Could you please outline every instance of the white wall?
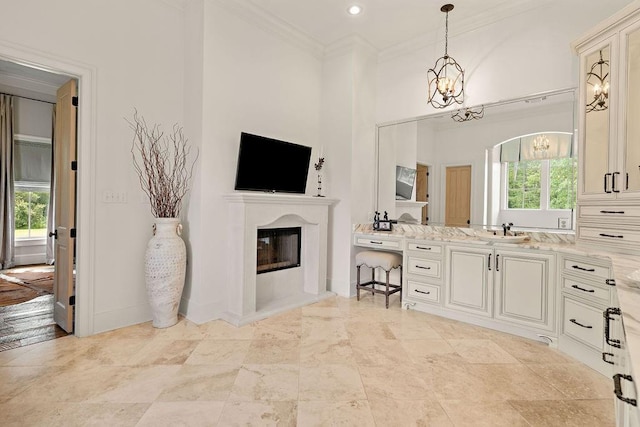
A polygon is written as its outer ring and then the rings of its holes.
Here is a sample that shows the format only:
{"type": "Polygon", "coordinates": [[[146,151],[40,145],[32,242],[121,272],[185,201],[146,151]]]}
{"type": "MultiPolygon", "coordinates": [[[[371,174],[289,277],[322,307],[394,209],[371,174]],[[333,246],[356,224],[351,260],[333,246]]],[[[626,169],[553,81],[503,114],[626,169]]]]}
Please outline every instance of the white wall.
{"type": "Polygon", "coordinates": [[[150,122],[162,123],[165,128],[183,120],[183,59],[184,36],[182,12],[168,3],[150,0],[128,1],[124,0],[104,1],[62,0],[54,2],[43,0],[29,0],[17,2],[2,1],[4,21],[0,29],[0,58],[10,60],[39,57],[44,63],[70,64],[69,68],[91,70],[93,77],[89,88],[86,81],[80,81],[80,91],[90,92],[95,104],[79,108],[81,120],[90,112],[94,115],[82,123],[91,123],[90,129],[80,128],[79,157],[90,151],[93,155],[93,165],[80,163],[79,168],[93,168],[89,175],[90,181],[80,182],[81,192],[79,204],[89,212],[93,230],[79,228],[79,243],[89,248],[84,254],[95,259],[94,270],[77,272],[84,282],[77,285],[85,304],[93,306],[94,314],[85,333],[99,332],[150,319],[143,276],[143,261],[146,244],[151,235],[152,218],[147,205],[140,202],[137,179],[131,166],[130,155],[131,132],[123,117],[131,117],[134,107],[150,122]],[[106,190],[127,192],[127,204],[102,204],[101,195],[106,190]],[[86,240],[90,232],[94,237],[86,240]]]}

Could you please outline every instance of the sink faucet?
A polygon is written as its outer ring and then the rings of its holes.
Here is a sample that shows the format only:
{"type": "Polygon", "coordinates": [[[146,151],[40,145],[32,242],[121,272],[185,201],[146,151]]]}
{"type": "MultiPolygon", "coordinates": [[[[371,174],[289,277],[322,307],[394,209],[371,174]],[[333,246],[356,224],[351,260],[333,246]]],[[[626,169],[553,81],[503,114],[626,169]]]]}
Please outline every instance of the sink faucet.
{"type": "Polygon", "coordinates": [[[503,223],[502,226],[504,234],[504,236],[507,236],[507,232],[512,228],[510,227],[514,225],[511,222],[507,224],[503,223]]]}

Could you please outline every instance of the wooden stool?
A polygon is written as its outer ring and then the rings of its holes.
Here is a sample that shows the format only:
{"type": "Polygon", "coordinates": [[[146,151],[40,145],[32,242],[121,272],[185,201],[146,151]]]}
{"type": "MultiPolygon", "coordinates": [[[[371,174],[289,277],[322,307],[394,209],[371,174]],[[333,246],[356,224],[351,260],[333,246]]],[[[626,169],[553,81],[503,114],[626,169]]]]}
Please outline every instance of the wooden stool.
{"type": "Polygon", "coordinates": [[[389,308],[389,295],[402,291],[402,256],[397,253],[386,252],[382,251],[373,250],[360,252],[356,255],[357,277],[357,300],[360,301],[360,289],[369,291],[373,294],[378,293],[384,294],[386,298],[386,308],[389,308]],[[360,276],[360,269],[363,265],[371,268],[372,276],[371,280],[365,283],[361,283],[360,276]],[[390,270],[400,268],[400,284],[398,285],[389,283],[390,270]],[[375,281],[375,268],[382,268],[386,273],[386,282],[375,281]],[[376,285],[383,285],[385,289],[376,289],[376,285]]]}

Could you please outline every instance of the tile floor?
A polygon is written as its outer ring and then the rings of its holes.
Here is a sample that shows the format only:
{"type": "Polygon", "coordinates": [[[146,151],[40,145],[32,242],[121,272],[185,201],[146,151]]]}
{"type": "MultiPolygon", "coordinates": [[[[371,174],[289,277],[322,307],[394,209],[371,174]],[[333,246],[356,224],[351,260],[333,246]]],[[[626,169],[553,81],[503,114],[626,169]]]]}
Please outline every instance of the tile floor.
{"type": "Polygon", "coordinates": [[[612,381],[543,344],[414,311],[401,310],[396,295],[388,311],[384,309],[384,296],[366,296],[360,301],[336,297],[240,328],[216,320],[199,326],[183,319],[173,328],[158,330],[147,323],[81,339],[71,336],[16,349],[0,352],[0,424],[4,426],[71,426],[82,425],[129,426],[341,425],[350,426],[614,426],[612,381]]]}

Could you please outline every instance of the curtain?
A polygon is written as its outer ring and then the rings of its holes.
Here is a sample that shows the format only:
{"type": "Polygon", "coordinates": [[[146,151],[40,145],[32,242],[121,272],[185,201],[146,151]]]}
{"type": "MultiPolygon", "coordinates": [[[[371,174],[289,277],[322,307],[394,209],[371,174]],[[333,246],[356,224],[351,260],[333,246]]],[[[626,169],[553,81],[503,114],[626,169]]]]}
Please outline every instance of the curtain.
{"type": "Polygon", "coordinates": [[[13,170],[13,140],[14,126],[13,111],[14,97],[0,94],[0,268],[6,269],[14,266],[15,261],[14,256],[14,193],[13,170]]]}
{"type": "Polygon", "coordinates": [[[49,237],[49,232],[55,232],[55,171],[54,167],[55,157],[55,133],[56,111],[56,107],[54,104],[52,114],[51,150],[50,188],[49,203],[47,210],[47,233],[46,256],[46,264],[53,265],[55,261],[55,237],[49,237]]]}

